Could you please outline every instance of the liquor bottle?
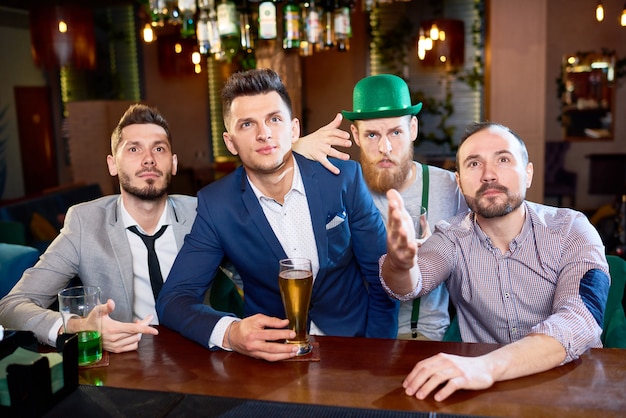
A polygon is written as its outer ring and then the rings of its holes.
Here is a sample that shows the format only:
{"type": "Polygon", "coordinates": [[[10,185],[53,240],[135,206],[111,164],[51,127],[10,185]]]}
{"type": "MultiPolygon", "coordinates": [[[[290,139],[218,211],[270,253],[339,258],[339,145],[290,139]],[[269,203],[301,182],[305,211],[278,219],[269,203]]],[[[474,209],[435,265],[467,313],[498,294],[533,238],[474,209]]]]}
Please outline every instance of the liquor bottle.
{"type": "Polygon", "coordinates": [[[181,14],[182,24],[180,33],[182,38],[188,38],[192,37],[196,34],[194,17],[196,13],[196,0],[178,0],[178,8],[181,14]]]}
{"type": "Polygon", "coordinates": [[[333,12],[334,32],[334,42],[338,51],[344,52],[349,50],[351,33],[350,8],[347,1],[337,0],[335,4],[335,8],[333,12]]]}
{"type": "Polygon", "coordinates": [[[292,0],[289,0],[283,8],[284,29],[283,40],[283,48],[286,49],[299,48],[300,46],[301,33],[300,6],[292,0]]]}
{"type": "MultiPolygon", "coordinates": [[[[214,0],[206,0],[207,6],[206,8],[208,17],[207,20],[207,30],[209,41],[209,53],[213,55],[216,59],[220,60],[224,58],[225,54],[222,48],[221,37],[219,31],[217,20],[217,14],[215,6],[214,0]]],[[[203,4],[205,1],[203,0],[203,4]]]]}
{"type": "Polygon", "coordinates": [[[333,8],[333,0],[325,0],[322,18],[322,44],[323,49],[327,50],[334,47],[333,8]]]}
{"type": "Polygon", "coordinates": [[[321,34],[320,11],[316,5],[314,0],[310,0],[309,2],[304,3],[303,13],[304,31],[303,39],[312,45],[318,45],[321,41],[321,34]]]}
{"type": "Polygon", "coordinates": [[[239,30],[238,26],[239,22],[236,6],[234,2],[230,0],[222,0],[220,4],[217,7],[217,23],[220,36],[224,37],[228,37],[232,36],[239,37],[239,30]]]}
{"type": "Polygon", "coordinates": [[[243,0],[242,7],[239,17],[240,17],[240,30],[241,34],[240,41],[242,49],[248,52],[252,52],[254,45],[252,33],[251,22],[251,12],[249,4],[247,0],[243,0]]]}
{"type": "Polygon", "coordinates": [[[259,22],[258,35],[259,39],[276,39],[277,35],[276,6],[272,1],[264,1],[259,4],[259,22]]]}
{"type": "Polygon", "coordinates": [[[210,38],[208,20],[208,11],[204,9],[200,11],[196,26],[196,35],[198,43],[200,53],[204,55],[208,54],[210,50],[210,38]]]}

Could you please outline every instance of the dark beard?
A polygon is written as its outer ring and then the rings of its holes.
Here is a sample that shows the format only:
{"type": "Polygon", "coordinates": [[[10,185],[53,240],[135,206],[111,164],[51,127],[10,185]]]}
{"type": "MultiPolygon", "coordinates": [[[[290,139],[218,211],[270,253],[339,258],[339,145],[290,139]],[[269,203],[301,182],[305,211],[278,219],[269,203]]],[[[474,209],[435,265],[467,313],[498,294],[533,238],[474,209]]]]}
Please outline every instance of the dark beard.
{"type": "Polygon", "coordinates": [[[505,186],[490,184],[483,184],[476,193],[476,197],[465,196],[466,201],[471,210],[483,218],[493,218],[505,216],[521,206],[525,196],[519,194],[511,193],[505,186]],[[481,196],[488,190],[495,190],[493,189],[505,192],[507,199],[501,203],[496,203],[494,198],[489,198],[487,203],[480,200],[481,196]]]}
{"type": "Polygon", "coordinates": [[[142,200],[150,201],[157,200],[167,194],[167,187],[170,183],[172,174],[168,173],[165,176],[165,187],[159,189],[154,186],[154,179],[147,180],[148,185],[143,188],[139,188],[132,186],[128,175],[124,173],[119,173],[120,187],[128,193],[142,200]]]}
{"type": "Polygon", "coordinates": [[[413,154],[413,148],[412,145],[404,159],[397,161],[392,158],[388,158],[395,162],[399,168],[397,171],[377,168],[377,165],[380,159],[376,161],[370,160],[361,151],[361,164],[364,178],[370,190],[375,193],[384,194],[391,189],[400,190],[407,178],[412,166],[413,154]]]}

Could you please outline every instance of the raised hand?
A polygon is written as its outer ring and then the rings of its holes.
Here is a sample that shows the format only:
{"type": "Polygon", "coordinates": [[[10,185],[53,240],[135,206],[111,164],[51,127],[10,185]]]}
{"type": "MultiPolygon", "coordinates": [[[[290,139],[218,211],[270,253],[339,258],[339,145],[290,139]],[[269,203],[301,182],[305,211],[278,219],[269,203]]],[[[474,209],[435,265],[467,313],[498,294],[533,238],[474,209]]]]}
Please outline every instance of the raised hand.
{"type": "Polygon", "coordinates": [[[325,168],[335,174],[339,174],[340,170],[329,161],[328,157],[344,160],[350,159],[350,155],[333,148],[337,146],[346,147],[350,147],[352,144],[349,133],[340,129],[343,118],[339,112],[333,121],[314,132],[297,140],[293,145],[293,150],[309,159],[320,162],[325,168]]]}

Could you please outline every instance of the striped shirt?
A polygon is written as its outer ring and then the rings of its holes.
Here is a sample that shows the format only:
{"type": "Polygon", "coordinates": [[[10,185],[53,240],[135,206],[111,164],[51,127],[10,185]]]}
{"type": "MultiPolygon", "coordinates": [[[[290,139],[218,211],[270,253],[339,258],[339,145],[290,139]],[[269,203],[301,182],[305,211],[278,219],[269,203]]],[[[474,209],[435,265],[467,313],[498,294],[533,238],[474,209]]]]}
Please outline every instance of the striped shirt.
{"type": "Polygon", "coordinates": [[[418,261],[422,277],[416,288],[408,295],[398,295],[392,292],[381,277],[385,289],[391,296],[400,300],[407,300],[429,292],[445,281],[457,311],[462,341],[506,344],[518,340],[531,333],[545,334],[557,339],[567,351],[566,362],[576,358],[592,347],[601,347],[602,320],[610,280],[603,245],[599,234],[582,213],[568,209],[551,207],[524,201],[527,215],[520,234],[510,242],[508,251],[503,254],[494,246],[475,221],[474,213],[457,215],[448,222],[442,222],[437,225],[434,234],[419,248],[418,261]]]}

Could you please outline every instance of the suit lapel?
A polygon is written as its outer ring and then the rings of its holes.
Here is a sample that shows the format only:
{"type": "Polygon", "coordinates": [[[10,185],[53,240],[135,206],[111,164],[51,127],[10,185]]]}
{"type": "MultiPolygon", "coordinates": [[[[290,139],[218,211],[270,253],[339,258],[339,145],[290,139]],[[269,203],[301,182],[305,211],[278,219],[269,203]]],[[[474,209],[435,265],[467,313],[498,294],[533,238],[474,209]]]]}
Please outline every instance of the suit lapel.
{"type": "Polygon", "coordinates": [[[252,221],[271,250],[276,258],[279,260],[287,257],[282,247],[270,225],[253,190],[249,186],[247,178],[244,168],[240,168],[239,172],[241,188],[241,196],[243,204],[250,215],[252,221]]]}
{"type": "Polygon", "coordinates": [[[324,212],[323,199],[321,188],[313,170],[311,168],[311,162],[302,158],[298,158],[298,154],[294,154],[298,163],[305,189],[315,238],[318,255],[319,267],[318,277],[324,277],[328,259],[328,246],[325,221],[327,216],[324,212]]]}
{"type": "Polygon", "coordinates": [[[115,256],[125,290],[125,294],[129,299],[126,301],[132,310],[134,295],[132,259],[130,248],[123,223],[121,213],[121,209],[119,204],[121,196],[115,201],[113,210],[109,211],[109,218],[107,231],[109,240],[115,256]]]}

